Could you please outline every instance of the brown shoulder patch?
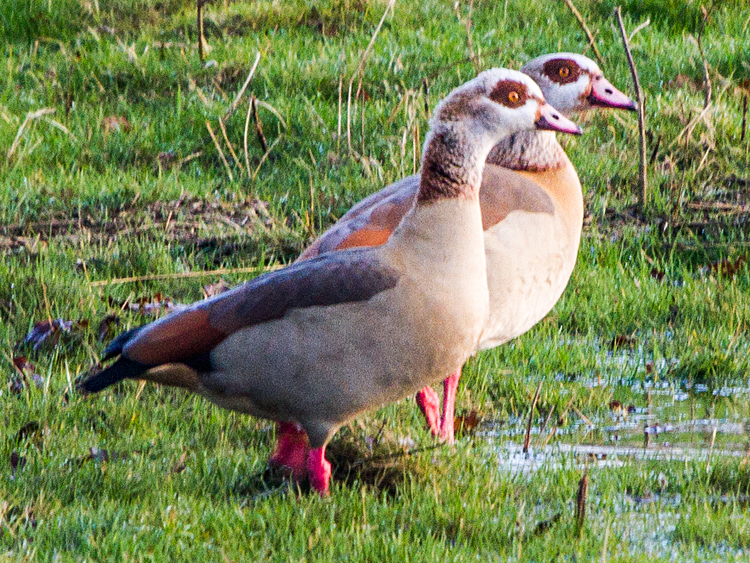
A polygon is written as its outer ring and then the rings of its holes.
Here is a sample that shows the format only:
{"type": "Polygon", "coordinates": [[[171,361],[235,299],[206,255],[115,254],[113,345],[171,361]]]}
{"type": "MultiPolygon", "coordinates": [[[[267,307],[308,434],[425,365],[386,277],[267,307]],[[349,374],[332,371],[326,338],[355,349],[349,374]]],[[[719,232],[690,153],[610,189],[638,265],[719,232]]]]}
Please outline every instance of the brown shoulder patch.
{"type": "Polygon", "coordinates": [[[487,230],[501,222],[513,211],[522,211],[530,213],[536,213],[555,214],[555,208],[551,197],[539,186],[529,179],[513,171],[493,165],[486,165],[482,185],[480,192],[480,200],[482,215],[483,229],[487,230]]]}
{"type": "Polygon", "coordinates": [[[490,99],[500,104],[510,108],[517,108],[523,106],[530,97],[526,85],[521,82],[510,80],[502,80],[494,87],[490,95],[490,99]]]}
{"type": "Polygon", "coordinates": [[[576,62],[570,59],[552,59],[543,64],[543,73],[553,82],[561,85],[576,82],[584,71],[576,62]]]}

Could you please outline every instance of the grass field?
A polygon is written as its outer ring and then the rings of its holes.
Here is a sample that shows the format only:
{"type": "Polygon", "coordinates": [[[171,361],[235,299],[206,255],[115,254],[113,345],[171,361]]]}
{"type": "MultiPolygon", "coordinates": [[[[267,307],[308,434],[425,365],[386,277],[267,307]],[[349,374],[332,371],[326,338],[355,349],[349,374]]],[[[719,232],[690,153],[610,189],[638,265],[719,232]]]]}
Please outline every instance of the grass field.
{"type": "MultiPolygon", "coordinates": [[[[566,3],[540,0],[396,2],[364,60],[363,56],[388,3],[376,0],[220,1],[205,5],[206,60],[199,61],[195,3],[185,0],[4,0],[0,5],[0,343],[0,561],[746,561],[750,556],[749,374],[750,270],[747,264],[750,209],[750,136],[742,110],[750,92],[750,9],[744,0],[726,0],[703,6],[695,0],[622,0],[623,14],[646,97],[650,198],[645,210],[636,209],[638,136],[635,116],[606,113],[584,115],[585,136],[563,141],[584,185],[586,220],[578,263],[570,285],[553,312],[528,334],[499,349],[480,354],[467,364],[456,404],[466,426],[454,449],[433,443],[410,399],[380,410],[341,430],[329,448],[335,471],[332,497],[323,500],[298,491],[264,469],[275,436],[272,424],[224,411],[181,392],[130,382],[89,399],[76,394],[73,382],[95,364],[112,335],[161,315],[173,304],[196,301],[223,279],[229,286],[296,257],[307,244],[362,197],[418,169],[430,108],[453,87],[493,65],[518,68],[538,54],[566,50],[594,55],[566,3]],[[538,383],[542,390],[532,418],[532,457],[519,453],[538,383]],[[576,519],[576,493],[587,473],[586,518],[576,519]],[[704,65],[697,39],[700,34],[711,85],[710,104],[705,108],[704,65]],[[233,103],[259,54],[258,68],[235,108],[233,103]],[[254,95],[263,141],[248,108],[254,95]],[[220,268],[229,273],[187,277],[220,268]]],[[[595,36],[607,78],[632,94],[630,75],[612,11],[616,0],[578,0],[576,4],[595,36]]]]}

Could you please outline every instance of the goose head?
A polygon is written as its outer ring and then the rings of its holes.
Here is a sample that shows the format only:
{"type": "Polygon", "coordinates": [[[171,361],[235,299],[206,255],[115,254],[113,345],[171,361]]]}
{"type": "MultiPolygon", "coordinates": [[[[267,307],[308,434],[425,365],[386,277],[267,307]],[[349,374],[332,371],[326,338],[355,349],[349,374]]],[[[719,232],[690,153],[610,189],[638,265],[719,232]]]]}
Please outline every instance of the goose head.
{"type": "Polygon", "coordinates": [[[431,124],[433,133],[438,134],[457,127],[466,127],[474,138],[484,138],[493,144],[505,137],[522,131],[540,129],[580,135],[582,129],[564,116],[547,102],[539,86],[527,75],[518,71],[497,68],[482,72],[477,77],[453,90],[436,108],[431,124]]]}
{"type": "Polygon", "coordinates": [[[622,109],[636,111],[637,107],[635,102],[616,88],[604,77],[602,72],[594,61],[582,55],[571,53],[556,53],[538,57],[527,63],[521,70],[532,78],[539,84],[547,99],[554,107],[566,114],[571,112],[582,111],[595,107],[622,109]]]}

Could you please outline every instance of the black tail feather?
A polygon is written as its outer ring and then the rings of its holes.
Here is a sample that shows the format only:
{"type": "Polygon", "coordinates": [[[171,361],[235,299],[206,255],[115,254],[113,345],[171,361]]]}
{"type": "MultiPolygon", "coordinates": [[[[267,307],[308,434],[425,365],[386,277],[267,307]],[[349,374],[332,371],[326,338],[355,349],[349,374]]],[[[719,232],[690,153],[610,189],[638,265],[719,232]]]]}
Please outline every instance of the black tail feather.
{"type": "Polygon", "coordinates": [[[88,378],[79,384],[78,388],[89,393],[95,393],[126,378],[137,378],[152,367],[123,357],[120,357],[117,361],[100,372],[88,378]]]}
{"type": "Polygon", "coordinates": [[[145,325],[137,327],[122,333],[115,337],[106,348],[102,360],[103,361],[113,358],[121,354],[125,344],[133,338],[145,325]]]}

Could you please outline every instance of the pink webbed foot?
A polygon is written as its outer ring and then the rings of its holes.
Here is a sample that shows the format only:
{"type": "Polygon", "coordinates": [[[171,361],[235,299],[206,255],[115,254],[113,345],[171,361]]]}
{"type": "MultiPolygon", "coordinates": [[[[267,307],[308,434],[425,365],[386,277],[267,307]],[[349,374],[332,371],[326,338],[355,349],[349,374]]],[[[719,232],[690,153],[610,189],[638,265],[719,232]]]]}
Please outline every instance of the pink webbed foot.
{"type": "Polygon", "coordinates": [[[325,457],[325,446],[322,447],[310,450],[307,459],[307,468],[308,478],[311,488],[319,493],[321,497],[329,496],[329,484],[331,473],[331,466],[325,457]]]}
{"type": "Polygon", "coordinates": [[[431,387],[427,386],[416,394],[416,401],[427,422],[428,427],[433,435],[436,436],[440,433],[439,410],[439,398],[436,392],[431,387]]]}
{"type": "Polygon", "coordinates": [[[454,432],[455,402],[457,389],[462,370],[460,368],[444,381],[443,409],[439,434],[439,438],[446,443],[451,444],[455,443],[454,432]]]}
{"type": "Polygon", "coordinates": [[[270,467],[288,468],[291,472],[294,481],[300,481],[304,479],[307,473],[307,463],[309,447],[308,439],[306,434],[300,427],[295,424],[284,422],[277,425],[278,436],[276,449],[270,458],[268,463],[270,467]]]}

